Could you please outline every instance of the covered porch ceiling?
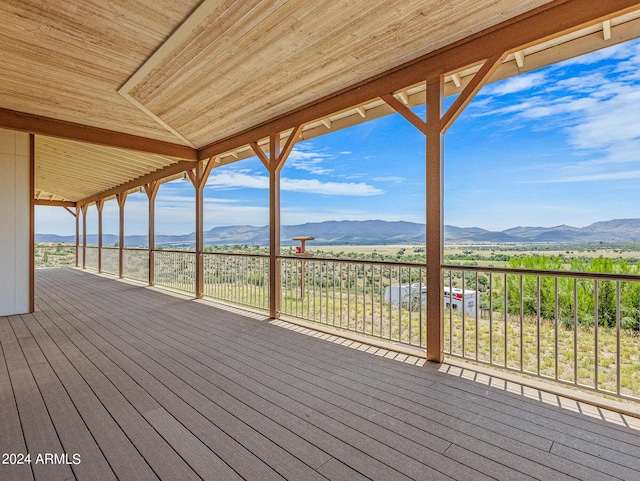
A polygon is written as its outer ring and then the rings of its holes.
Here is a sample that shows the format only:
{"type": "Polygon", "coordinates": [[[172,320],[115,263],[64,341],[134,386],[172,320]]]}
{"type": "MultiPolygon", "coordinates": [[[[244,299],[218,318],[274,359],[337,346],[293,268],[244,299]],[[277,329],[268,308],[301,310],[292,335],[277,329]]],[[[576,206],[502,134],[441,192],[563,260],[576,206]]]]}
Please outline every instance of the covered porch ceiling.
{"type": "Polygon", "coordinates": [[[455,1],[413,0],[394,2],[370,0],[313,2],[297,1],[141,0],[41,2],[28,1],[3,1],[0,8],[0,126],[36,133],[35,196],[40,200],[59,200],[86,203],[137,187],[152,175],[173,179],[195,161],[215,157],[220,166],[253,155],[248,142],[259,141],[274,132],[283,133],[283,142],[292,128],[304,123],[303,140],[394,112],[379,96],[391,92],[408,107],[425,103],[424,78],[443,75],[446,95],[458,93],[468,84],[484,59],[500,50],[509,53],[490,81],[507,77],[637,37],[640,33],[640,3],[632,1],[525,0],[455,1]]]}

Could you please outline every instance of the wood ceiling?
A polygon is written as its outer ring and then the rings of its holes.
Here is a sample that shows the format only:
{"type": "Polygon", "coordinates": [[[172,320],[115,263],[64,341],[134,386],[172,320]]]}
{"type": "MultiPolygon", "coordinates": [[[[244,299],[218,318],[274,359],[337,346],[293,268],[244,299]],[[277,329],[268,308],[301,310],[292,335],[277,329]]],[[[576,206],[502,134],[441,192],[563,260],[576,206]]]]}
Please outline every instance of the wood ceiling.
{"type": "MultiPolygon", "coordinates": [[[[566,1],[532,0],[402,0],[330,0],[315,2],[304,0],[108,0],[4,0],[0,4],[0,108],[199,149],[277,118],[418,58],[437,51],[546,4],[562,4],[566,1]]],[[[39,137],[36,146],[36,189],[44,195],[76,202],[177,162],[172,156],[141,153],[135,154],[113,147],[98,147],[67,140],[39,137]]],[[[307,138],[324,132],[321,127],[348,115],[336,111],[332,121],[328,116],[307,127],[307,138]]],[[[447,78],[452,84],[464,83],[464,73],[474,74],[468,69],[447,78]]],[[[512,74],[524,69],[519,58],[512,54],[507,60],[516,66],[512,74]]],[[[228,155],[239,158],[237,150],[228,155]]]]}

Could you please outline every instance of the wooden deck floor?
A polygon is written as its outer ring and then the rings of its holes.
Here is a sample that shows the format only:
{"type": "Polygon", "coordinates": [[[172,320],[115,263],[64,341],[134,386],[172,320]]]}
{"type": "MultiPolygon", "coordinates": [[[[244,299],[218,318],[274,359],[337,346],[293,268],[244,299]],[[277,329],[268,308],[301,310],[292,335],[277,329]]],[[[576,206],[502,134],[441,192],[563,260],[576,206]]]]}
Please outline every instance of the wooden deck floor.
{"type": "Polygon", "coordinates": [[[609,422],[474,380],[450,375],[443,369],[406,357],[333,338],[323,339],[281,322],[270,321],[75,270],[53,269],[36,272],[37,311],[32,315],[0,317],[0,452],[7,463],[16,460],[7,454],[31,454],[31,464],[0,464],[0,480],[222,480],[445,480],[522,480],[537,479],[640,480],[640,429],[624,425],[624,418],[609,422]]]}

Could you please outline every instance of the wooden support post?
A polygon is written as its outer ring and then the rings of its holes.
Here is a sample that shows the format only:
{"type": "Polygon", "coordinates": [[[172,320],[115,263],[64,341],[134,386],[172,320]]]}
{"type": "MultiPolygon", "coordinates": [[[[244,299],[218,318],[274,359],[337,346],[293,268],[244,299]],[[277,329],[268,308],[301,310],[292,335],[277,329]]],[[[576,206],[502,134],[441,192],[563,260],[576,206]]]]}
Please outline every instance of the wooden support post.
{"type": "Polygon", "coordinates": [[[119,208],[119,271],[118,275],[121,280],[124,276],[123,266],[124,258],[123,254],[124,242],[124,224],[125,204],[127,196],[127,192],[122,192],[116,195],[119,208]]]}
{"type": "Polygon", "coordinates": [[[442,362],[444,358],[444,335],[443,322],[444,302],[443,297],[444,285],[441,267],[443,260],[443,139],[441,123],[441,114],[443,107],[443,86],[442,77],[427,82],[426,99],[427,122],[426,131],[426,264],[427,274],[426,278],[427,290],[427,361],[442,362]]]}
{"type": "Polygon", "coordinates": [[[144,187],[148,197],[148,205],[149,219],[148,217],[149,235],[148,239],[149,247],[148,281],[149,286],[153,286],[155,282],[155,264],[154,260],[155,240],[155,200],[160,184],[157,180],[144,185],[144,187]]]}
{"type": "Polygon", "coordinates": [[[29,215],[30,216],[29,223],[29,312],[35,312],[35,134],[30,134],[29,139],[30,149],[29,188],[29,196],[30,200],[29,215]]]}
{"type": "Polygon", "coordinates": [[[280,198],[281,186],[280,177],[281,167],[278,169],[277,162],[280,152],[280,134],[275,134],[270,136],[270,145],[269,150],[270,160],[269,179],[270,231],[269,238],[270,242],[269,259],[269,310],[271,318],[279,318],[281,307],[281,296],[280,281],[281,273],[279,257],[281,253],[280,247],[281,241],[281,211],[280,198]]]}
{"type": "Polygon", "coordinates": [[[75,264],[76,268],[79,267],[79,242],[80,232],[79,228],[80,210],[80,206],[76,206],[75,212],[76,222],[76,260],[75,264]]]}
{"type": "Polygon", "coordinates": [[[83,223],[83,245],[82,264],[82,268],[86,270],[86,250],[87,238],[86,240],[87,235],[86,220],[88,205],[84,204],[86,205],[82,205],[83,223]]]}
{"type": "Polygon", "coordinates": [[[103,236],[103,230],[102,215],[104,204],[104,199],[99,199],[101,200],[96,201],[96,206],[98,213],[98,272],[102,274],[102,258],[103,236]]]}
{"type": "Polygon", "coordinates": [[[202,298],[204,293],[204,259],[203,255],[204,249],[204,225],[203,221],[204,215],[204,188],[210,173],[215,163],[215,158],[210,158],[205,166],[204,160],[197,163],[194,170],[188,170],[187,172],[195,188],[196,234],[196,264],[195,293],[195,298],[202,298]]]}
{"type": "Polygon", "coordinates": [[[281,152],[280,149],[280,134],[270,134],[269,158],[255,141],[249,144],[258,157],[269,171],[270,238],[269,261],[269,314],[271,318],[279,318],[281,302],[281,287],[280,283],[281,269],[279,257],[281,253],[280,248],[280,172],[300,135],[304,125],[300,125],[293,129],[281,152]]]}

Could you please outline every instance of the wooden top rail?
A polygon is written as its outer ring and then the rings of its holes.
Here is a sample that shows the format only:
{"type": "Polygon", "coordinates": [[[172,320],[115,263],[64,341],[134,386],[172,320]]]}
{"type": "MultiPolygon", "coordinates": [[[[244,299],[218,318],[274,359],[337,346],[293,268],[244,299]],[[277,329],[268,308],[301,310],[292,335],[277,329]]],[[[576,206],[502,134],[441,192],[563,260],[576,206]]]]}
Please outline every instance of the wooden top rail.
{"type": "Polygon", "coordinates": [[[593,272],[565,271],[543,270],[508,268],[485,267],[479,266],[443,265],[440,267],[445,270],[462,270],[487,273],[516,274],[549,277],[562,277],[567,278],[592,279],[618,281],[623,281],[640,282],[640,275],[634,274],[601,273],[593,272]]]}

